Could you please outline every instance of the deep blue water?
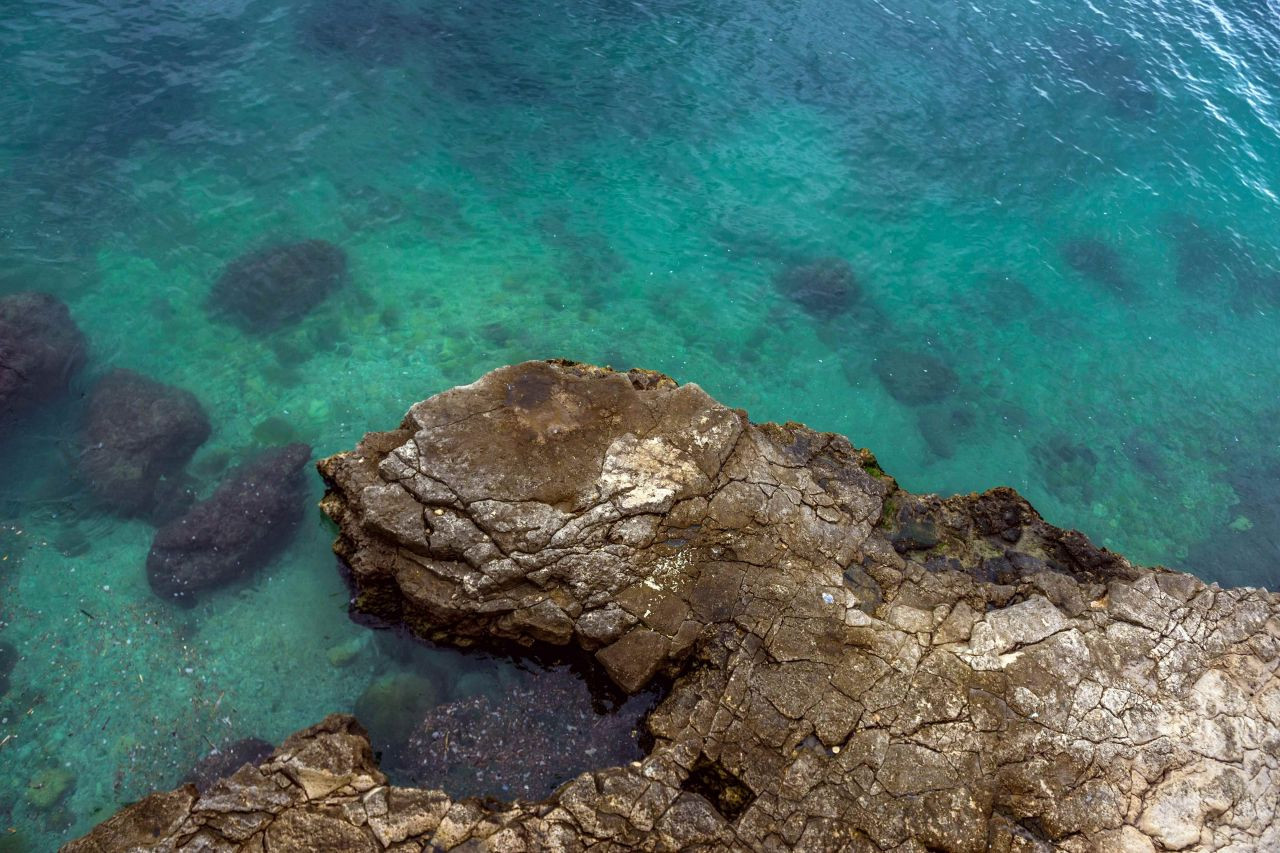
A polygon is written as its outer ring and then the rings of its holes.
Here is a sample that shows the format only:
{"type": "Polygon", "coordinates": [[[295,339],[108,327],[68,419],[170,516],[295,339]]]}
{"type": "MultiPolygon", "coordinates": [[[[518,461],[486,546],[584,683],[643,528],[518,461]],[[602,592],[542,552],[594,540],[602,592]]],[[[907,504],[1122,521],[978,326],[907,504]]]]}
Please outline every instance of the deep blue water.
{"type": "Polygon", "coordinates": [[[765,420],[800,420],[870,447],[906,488],[947,493],[1014,485],[1046,515],[1140,561],[1184,567],[1214,581],[1280,586],[1280,217],[1280,10],[1264,0],[964,5],[924,2],[485,1],[456,4],[388,0],[15,2],[0,22],[0,297],[33,289],[58,296],[88,338],[89,356],[67,394],[13,419],[0,443],[0,641],[16,660],[0,705],[0,821],[38,850],[74,835],[154,786],[170,787],[210,745],[254,734],[272,741],[354,702],[375,678],[418,667],[442,682],[440,699],[462,696],[503,667],[425,650],[391,653],[345,617],[346,593],[327,549],[333,532],[309,513],[295,542],[263,572],[181,609],[151,593],[144,568],[155,525],[118,516],[87,496],[79,475],[87,395],[109,368],[124,367],[196,393],[213,431],[186,469],[202,496],[233,463],[265,444],[303,439],[319,457],[352,446],[366,430],[393,427],[411,403],[505,363],[550,355],[663,370],[765,420]],[[273,329],[247,329],[210,308],[210,293],[229,263],[259,249],[311,238],[340,247],[348,269],[341,287],[273,329]],[[36,803],[58,767],[75,779],[51,806],[36,803]],[[331,665],[328,652],[347,643],[358,650],[346,666],[331,665]]]}

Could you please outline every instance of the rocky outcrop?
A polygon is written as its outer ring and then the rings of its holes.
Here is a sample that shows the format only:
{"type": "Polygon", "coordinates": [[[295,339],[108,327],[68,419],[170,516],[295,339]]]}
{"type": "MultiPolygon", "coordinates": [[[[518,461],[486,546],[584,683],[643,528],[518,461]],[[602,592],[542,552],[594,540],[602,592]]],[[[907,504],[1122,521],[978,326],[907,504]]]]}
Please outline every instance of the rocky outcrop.
{"type": "Polygon", "coordinates": [[[303,514],[306,490],[302,472],[310,456],[310,448],[302,443],[263,451],[230,472],[215,493],[157,531],[146,564],[149,583],[157,596],[191,607],[199,593],[249,575],[266,565],[290,543],[303,514]]]}
{"type": "Polygon", "coordinates": [[[129,370],[114,369],[97,382],[90,395],[80,463],[82,474],[98,501],[124,515],[147,515],[173,501],[173,494],[182,490],[167,480],[180,472],[197,448],[208,438],[211,428],[201,403],[189,390],[169,386],[129,370]]]}
{"type": "Polygon", "coordinates": [[[71,378],[86,362],[86,339],[72,318],[66,305],[51,295],[35,292],[23,292],[0,298],[0,429],[4,429],[10,418],[35,404],[64,392],[71,378]]]}
{"type": "Polygon", "coordinates": [[[1177,572],[1137,568],[1078,534],[1048,525],[1010,489],[945,499],[903,493],[864,449],[796,424],[751,424],[746,416],[660,374],[553,362],[507,367],[414,406],[398,430],[368,435],[356,449],[320,463],[330,489],[322,506],[340,527],[336,550],[351,567],[356,606],[441,641],[577,645],[627,692],[670,677],[670,691],[645,722],[653,744],[642,761],[585,772],[539,802],[454,801],[440,792],[389,787],[371,763],[367,741],[348,719],[334,718],[289,740],[264,765],[243,770],[198,799],[190,788],[146,798],[71,847],[75,850],[125,850],[146,832],[172,849],[493,849],[811,849],[924,851],[1277,849],[1280,845],[1280,596],[1255,589],[1224,590],[1177,572]]]}

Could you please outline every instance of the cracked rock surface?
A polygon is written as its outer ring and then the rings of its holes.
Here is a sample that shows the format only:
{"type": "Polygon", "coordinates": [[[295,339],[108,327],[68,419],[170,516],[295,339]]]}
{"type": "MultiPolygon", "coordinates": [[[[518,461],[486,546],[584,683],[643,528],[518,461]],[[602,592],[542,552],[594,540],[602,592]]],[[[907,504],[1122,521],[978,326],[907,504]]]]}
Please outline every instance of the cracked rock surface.
{"type": "Polygon", "coordinates": [[[1255,589],[1222,590],[1184,574],[1140,567],[1048,523],[1010,489],[944,499],[901,492],[866,450],[795,424],[754,424],[698,389],[643,370],[625,373],[565,362],[532,362],[499,370],[414,406],[398,430],[368,435],[356,449],[320,463],[330,489],[322,506],[341,529],[335,548],[351,568],[358,608],[408,625],[423,637],[461,644],[493,640],[579,646],[625,691],[637,691],[661,675],[674,681],[646,723],[655,742],[644,760],[581,774],[541,802],[454,801],[441,792],[388,787],[357,724],[337,716],[289,739],[263,764],[245,767],[199,796],[192,787],[148,797],[68,849],[335,850],[493,849],[1010,850],[1280,850],[1280,595],[1255,589]]]}

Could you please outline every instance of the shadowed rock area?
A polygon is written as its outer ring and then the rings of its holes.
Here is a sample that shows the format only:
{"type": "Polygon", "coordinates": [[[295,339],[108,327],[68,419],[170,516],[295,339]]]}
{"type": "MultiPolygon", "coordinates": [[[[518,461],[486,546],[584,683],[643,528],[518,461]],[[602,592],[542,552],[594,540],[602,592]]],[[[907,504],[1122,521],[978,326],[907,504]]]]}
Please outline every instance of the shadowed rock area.
{"type": "Polygon", "coordinates": [[[340,527],[336,550],[350,566],[359,610],[406,623],[423,637],[463,644],[495,640],[579,646],[625,691],[638,692],[659,675],[673,678],[669,692],[645,722],[654,742],[642,761],[585,772],[540,802],[453,800],[441,792],[391,787],[374,764],[366,736],[350,717],[334,717],[289,739],[264,764],[242,769],[200,796],[189,786],[133,804],[68,850],[120,850],[151,843],[167,849],[531,850],[584,848],[921,851],[1277,849],[1280,739],[1280,596],[1256,589],[1223,590],[1181,573],[1137,567],[1074,532],[1051,527],[1011,489],[945,499],[902,492],[864,449],[796,424],[755,424],[691,386],[648,371],[617,372],[565,362],[535,362],[502,369],[414,406],[398,430],[367,435],[357,448],[319,463],[330,489],[322,506],[340,527]]]}

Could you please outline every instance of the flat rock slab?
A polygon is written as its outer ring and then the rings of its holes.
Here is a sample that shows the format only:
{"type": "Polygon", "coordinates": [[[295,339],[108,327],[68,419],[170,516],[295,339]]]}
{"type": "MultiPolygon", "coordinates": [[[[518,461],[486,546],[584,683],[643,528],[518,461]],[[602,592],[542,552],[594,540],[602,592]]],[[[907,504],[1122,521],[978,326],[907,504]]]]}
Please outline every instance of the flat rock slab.
{"type": "Polygon", "coordinates": [[[627,692],[670,678],[670,690],[646,722],[655,743],[641,761],[584,773],[540,802],[453,801],[440,792],[387,787],[356,724],[337,717],[292,738],[271,758],[222,782],[235,797],[181,790],[144,799],[71,846],[71,850],[124,850],[148,838],[168,849],[282,849],[301,838],[351,849],[601,849],[1062,850],[1280,850],[1280,596],[1257,589],[1224,590],[1180,573],[1136,567],[1075,533],[1052,527],[1010,489],[945,499],[907,494],[846,439],[795,425],[756,424],[692,386],[644,370],[624,373],[556,360],[506,367],[412,407],[400,429],[368,435],[355,450],[320,462],[329,490],[322,506],[340,528],[335,549],[351,568],[358,609],[407,624],[423,637],[460,644],[500,641],[578,646],[627,692]]]}

